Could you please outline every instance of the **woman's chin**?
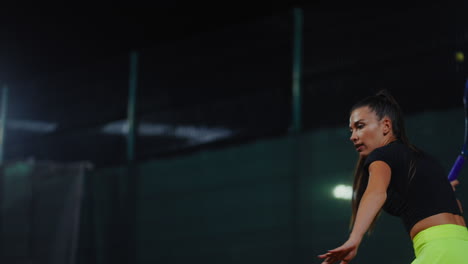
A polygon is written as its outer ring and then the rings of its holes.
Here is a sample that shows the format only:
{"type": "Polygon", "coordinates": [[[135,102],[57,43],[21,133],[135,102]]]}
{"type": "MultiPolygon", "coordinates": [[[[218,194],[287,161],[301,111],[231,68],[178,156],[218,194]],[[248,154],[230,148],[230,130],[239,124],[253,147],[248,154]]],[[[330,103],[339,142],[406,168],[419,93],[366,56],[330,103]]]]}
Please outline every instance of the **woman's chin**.
{"type": "Polygon", "coordinates": [[[368,156],[368,153],[364,151],[360,151],[362,152],[359,152],[359,156],[364,158],[368,156]]]}

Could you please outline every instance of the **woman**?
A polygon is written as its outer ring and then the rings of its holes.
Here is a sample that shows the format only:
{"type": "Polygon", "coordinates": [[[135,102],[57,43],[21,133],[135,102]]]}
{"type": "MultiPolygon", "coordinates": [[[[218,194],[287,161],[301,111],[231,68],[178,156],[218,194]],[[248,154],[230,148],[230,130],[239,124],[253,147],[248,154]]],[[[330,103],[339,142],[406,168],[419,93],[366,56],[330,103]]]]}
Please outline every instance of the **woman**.
{"type": "Polygon", "coordinates": [[[405,130],[403,117],[399,105],[389,93],[384,90],[359,102],[352,107],[350,117],[351,140],[359,155],[354,177],[351,225],[352,230],[348,239],[343,245],[317,257],[324,259],[322,264],[347,263],[356,256],[360,244],[365,233],[371,230],[378,215],[382,209],[392,215],[400,217],[413,243],[416,257],[412,264],[463,263],[468,262],[468,232],[463,218],[461,214],[461,206],[457,200],[454,191],[455,185],[451,186],[443,169],[433,158],[409,143],[405,130]]]}

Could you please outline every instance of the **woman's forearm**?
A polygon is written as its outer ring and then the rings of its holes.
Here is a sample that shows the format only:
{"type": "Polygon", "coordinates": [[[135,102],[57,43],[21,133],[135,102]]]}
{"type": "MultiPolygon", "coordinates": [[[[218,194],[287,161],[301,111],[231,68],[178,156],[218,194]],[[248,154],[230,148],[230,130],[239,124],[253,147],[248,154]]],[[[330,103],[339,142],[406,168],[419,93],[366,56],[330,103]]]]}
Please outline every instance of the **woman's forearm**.
{"type": "Polygon", "coordinates": [[[352,231],[349,238],[355,239],[362,240],[362,238],[369,228],[373,221],[385,202],[386,198],[386,192],[372,192],[366,191],[363,195],[361,199],[356,218],[352,231]]]}
{"type": "Polygon", "coordinates": [[[455,200],[457,201],[458,206],[461,213],[463,214],[463,210],[462,205],[459,199],[455,200]]]}

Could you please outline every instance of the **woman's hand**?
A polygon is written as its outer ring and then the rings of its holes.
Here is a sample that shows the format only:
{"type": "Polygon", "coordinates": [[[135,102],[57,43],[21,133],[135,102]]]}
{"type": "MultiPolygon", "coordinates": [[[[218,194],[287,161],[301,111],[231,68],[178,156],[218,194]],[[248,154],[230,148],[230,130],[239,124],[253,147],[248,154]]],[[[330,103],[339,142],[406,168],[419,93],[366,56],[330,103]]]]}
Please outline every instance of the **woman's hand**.
{"type": "Polygon", "coordinates": [[[318,257],[325,260],[321,263],[324,264],[333,264],[341,260],[340,264],[346,264],[350,261],[356,256],[359,245],[361,241],[357,239],[351,239],[351,238],[339,247],[332,250],[329,250],[327,254],[319,255],[318,257]]]}
{"type": "Polygon", "coordinates": [[[455,180],[454,180],[450,182],[453,190],[455,193],[456,189],[456,186],[460,184],[460,183],[457,179],[455,180]]]}

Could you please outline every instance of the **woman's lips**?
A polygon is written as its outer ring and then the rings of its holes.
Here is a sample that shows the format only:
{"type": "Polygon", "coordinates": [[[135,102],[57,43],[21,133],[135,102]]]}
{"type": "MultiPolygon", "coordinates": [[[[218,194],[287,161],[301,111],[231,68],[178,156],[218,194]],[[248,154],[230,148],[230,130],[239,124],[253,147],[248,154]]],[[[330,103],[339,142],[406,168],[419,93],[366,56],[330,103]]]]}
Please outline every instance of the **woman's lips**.
{"type": "Polygon", "coordinates": [[[356,151],[361,152],[363,150],[364,146],[363,144],[357,144],[355,145],[356,151]]]}

